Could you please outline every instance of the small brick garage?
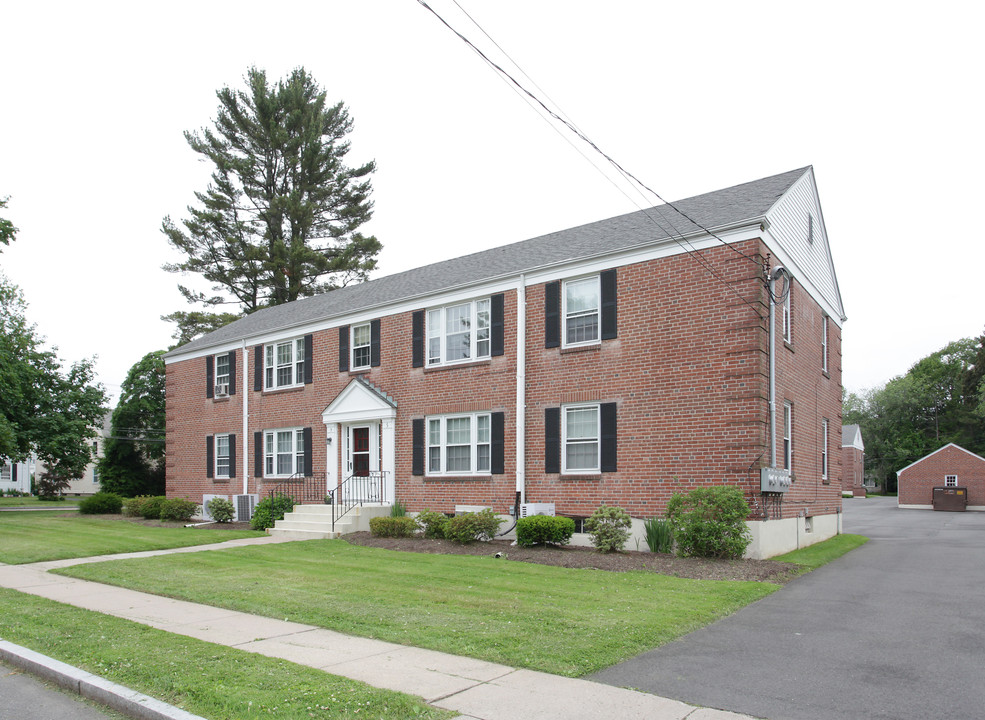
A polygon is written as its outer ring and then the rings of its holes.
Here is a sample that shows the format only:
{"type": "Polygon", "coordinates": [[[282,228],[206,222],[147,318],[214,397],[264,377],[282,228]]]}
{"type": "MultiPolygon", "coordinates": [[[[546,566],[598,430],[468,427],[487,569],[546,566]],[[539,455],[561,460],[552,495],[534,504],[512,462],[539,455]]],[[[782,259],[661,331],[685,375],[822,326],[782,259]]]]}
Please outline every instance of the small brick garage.
{"type": "Polygon", "coordinates": [[[951,486],[968,488],[968,503],[967,510],[985,511],[985,459],[955,444],[951,443],[898,471],[898,504],[900,508],[923,509],[933,509],[933,488],[951,486]]]}

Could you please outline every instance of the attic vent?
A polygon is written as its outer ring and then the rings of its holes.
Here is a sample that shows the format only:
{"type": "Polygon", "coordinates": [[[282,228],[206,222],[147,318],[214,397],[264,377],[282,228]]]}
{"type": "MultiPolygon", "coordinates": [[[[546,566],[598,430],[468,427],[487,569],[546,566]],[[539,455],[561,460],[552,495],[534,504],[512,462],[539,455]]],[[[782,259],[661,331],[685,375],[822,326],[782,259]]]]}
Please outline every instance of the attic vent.
{"type": "Polygon", "coordinates": [[[813,215],[809,213],[808,218],[808,227],[807,238],[809,243],[812,244],[814,239],[813,219],[813,215]]]}
{"type": "Polygon", "coordinates": [[[528,503],[520,505],[520,518],[530,517],[538,515],[555,516],[555,503],[528,503]]]}
{"type": "Polygon", "coordinates": [[[258,500],[258,495],[254,494],[245,494],[241,495],[234,495],[235,522],[245,522],[251,520],[254,511],[258,500]]]}

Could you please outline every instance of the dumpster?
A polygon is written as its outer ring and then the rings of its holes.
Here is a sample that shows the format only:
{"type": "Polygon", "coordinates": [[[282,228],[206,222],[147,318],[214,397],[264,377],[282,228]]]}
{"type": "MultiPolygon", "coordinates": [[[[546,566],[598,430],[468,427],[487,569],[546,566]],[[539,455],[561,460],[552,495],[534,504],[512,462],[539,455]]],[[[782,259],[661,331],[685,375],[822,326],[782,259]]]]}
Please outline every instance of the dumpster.
{"type": "Polygon", "coordinates": [[[967,487],[933,487],[933,507],[935,511],[965,511],[967,506],[967,487]]]}

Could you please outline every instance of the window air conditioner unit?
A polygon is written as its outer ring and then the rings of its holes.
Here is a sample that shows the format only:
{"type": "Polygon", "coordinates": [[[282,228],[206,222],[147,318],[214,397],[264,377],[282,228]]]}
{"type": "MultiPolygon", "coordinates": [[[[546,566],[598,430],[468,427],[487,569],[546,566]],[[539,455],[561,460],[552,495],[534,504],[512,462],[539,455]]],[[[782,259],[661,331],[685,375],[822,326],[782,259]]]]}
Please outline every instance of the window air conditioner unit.
{"type": "Polygon", "coordinates": [[[555,503],[528,503],[520,505],[520,518],[530,517],[538,515],[555,516],[555,503]]]}
{"type": "Polygon", "coordinates": [[[228,397],[229,385],[227,384],[216,384],[215,387],[215,391],[214,393],[215,397],[228,397]]]}
{"type": "Polygon", "coordinates": [[[258,494],[233,495],[235,515],[234,520],[237,522],[245,522],[251,520],[258,500],[258,494]]]}

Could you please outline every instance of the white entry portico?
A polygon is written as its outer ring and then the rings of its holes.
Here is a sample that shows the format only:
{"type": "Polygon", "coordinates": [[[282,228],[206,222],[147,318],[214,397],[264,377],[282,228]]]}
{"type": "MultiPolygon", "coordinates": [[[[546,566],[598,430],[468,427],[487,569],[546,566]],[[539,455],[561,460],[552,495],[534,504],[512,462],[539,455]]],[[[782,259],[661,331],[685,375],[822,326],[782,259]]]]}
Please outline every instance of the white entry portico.
{"type": "Polygon", "coordinates": [[[350,476],[381,471],[383,479],[383,501],[389,504],[394,501],[395,485],[395,434],[396,402],[376,386],[357,375],[321,413],[326,427],[327,458],[326,479],[329,493],[350,476]]]}

